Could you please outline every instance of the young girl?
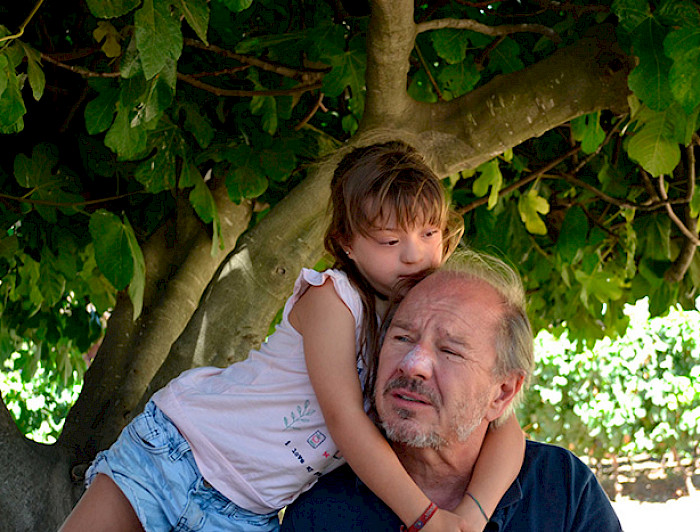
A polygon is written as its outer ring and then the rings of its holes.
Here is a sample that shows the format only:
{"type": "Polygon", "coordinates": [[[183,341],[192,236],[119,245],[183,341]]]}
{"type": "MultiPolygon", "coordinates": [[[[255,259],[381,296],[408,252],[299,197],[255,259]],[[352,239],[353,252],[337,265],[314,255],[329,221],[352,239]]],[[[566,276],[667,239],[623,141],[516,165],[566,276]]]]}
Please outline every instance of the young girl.
{"type": "MultiPolygon", "coordinates": [[[[325,246],[335,260],[334,269],[319,272],[303,269],[274,334],[245,360],[225,368],[205,367],[188,370],[154,395],[142,414],[133,419],[110,449],[99,454],[85,476],[89,487],[61,530],[269,530],[278,530],[277,512],[313,485],[317,478],[347,461],[356,473],[408,526],[414,525],[431,503],[404,470],[388,443],[366,414],[362,386],[370,381],[367,392],[371,394],[372,354],[378,352],[380,319],[388,304],[387,297],[397,282],[439,265],[451,254],[462,232],[461,220],[450,216],[441,183],[414,149],[397,141],[352,150],[339,164],[332,180],[332,220],[325,237],[325,246]]],[[[524,440],[514,418],[502,428],[491,430],[468,490],[476,498],[467,497],[458,509],[459,515],[439,509],[424,527],[425,531],[482,530],[485,510],[489,515],[520,469],[524,440]]]]}

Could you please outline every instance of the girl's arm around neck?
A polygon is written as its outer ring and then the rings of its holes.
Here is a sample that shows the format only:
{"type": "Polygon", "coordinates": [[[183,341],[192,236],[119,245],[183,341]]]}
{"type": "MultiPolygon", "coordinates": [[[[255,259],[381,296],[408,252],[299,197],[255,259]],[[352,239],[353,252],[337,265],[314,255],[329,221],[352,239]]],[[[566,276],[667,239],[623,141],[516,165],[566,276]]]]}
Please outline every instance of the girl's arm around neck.
{"type": "MultiPolygon", "coordinates": [[[[290,321],[303,337],[305,356],[309,376],[323,413],[327,427],[346,460],[361,480],[396,513],[399,518],[409,527],[425,510],[431,502],[410,477],[385,439],[366,414],[363,407],[363,396],[356,368],[355,322],[350,311],[335,292],[332,281],[327,281],[323,286],[310,288],[300,299],[291,311],[290,321]]],[[[440,509],[423,529],[426,532],[468,530],[463,520],[454,514],[440,509]]]]}
{"type": "MultiPolygon", "coordinates": [[[[514,414],[511,414],[503,425],[495,429],[491,427],[487,432],[479,455],[473,470],[471,479],[467,490],[479,503],[485,514],[490,518],[495,510],[500,500],[511,485],[520,471],[523,462],[525,446],[524,434],[514,414]]],[[[481,511],[474,500],[466,493],[464,499],[454,511],[471,523],[480,523],[483,527],[486,523],[481,511]]]]}

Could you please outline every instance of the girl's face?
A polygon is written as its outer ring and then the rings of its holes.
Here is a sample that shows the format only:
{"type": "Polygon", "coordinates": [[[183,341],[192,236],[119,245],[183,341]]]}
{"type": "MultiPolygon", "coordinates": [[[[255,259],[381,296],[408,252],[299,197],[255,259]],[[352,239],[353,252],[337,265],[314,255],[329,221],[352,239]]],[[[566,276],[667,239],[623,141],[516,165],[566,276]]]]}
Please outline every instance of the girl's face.
{"type": "Polygon", "coordinates": [[[385,296],[389,296],[394,285],[404,277],[412,276],[426,269],[439,267],[443,258],[443,228],[424,222],[418,217],[415,224],[405,228],[401,227],[393,214],[377,221],[375,226],[368,231],[368,235],[355,234],[345,249],[361,273],[376,291],[385,296]]]}

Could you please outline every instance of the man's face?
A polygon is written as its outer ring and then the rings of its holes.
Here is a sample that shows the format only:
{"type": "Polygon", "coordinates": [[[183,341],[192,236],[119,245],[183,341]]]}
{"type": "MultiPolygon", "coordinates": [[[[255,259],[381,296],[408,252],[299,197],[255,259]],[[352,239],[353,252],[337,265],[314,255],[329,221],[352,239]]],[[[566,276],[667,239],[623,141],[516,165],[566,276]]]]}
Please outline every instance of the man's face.
{"type": "Polygon", "coordinates": [[[376,387],[376,402],[377,412],[389,439],[415,447],[439,447],[460,441],[465,441],[476,427],[485,426],[500,414],[497,404],[501,386],[492,373],[496,361],[495,336],[502,310],[501,298],[494,289],[482,281],[446,278],[444,274],[435,273],[411,290],[399,307],[386,334],[379,358],[376,387]]]}

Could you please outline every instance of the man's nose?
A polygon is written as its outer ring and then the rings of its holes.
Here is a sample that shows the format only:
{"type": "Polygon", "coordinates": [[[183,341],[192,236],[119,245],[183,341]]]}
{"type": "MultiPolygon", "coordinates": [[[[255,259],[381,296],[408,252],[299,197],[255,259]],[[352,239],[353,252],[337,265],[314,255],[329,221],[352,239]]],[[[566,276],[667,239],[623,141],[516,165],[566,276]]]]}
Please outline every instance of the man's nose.
{"type": "Polygon", "coordinates": [[[433,365],[434,359],[431,355],[430,351],[420,344],[416,344],[409,352],[404,355],[399,365],[399,369],[405,376],[421,378],[425,380],[431,378],[433,371],[433,365]]]}

